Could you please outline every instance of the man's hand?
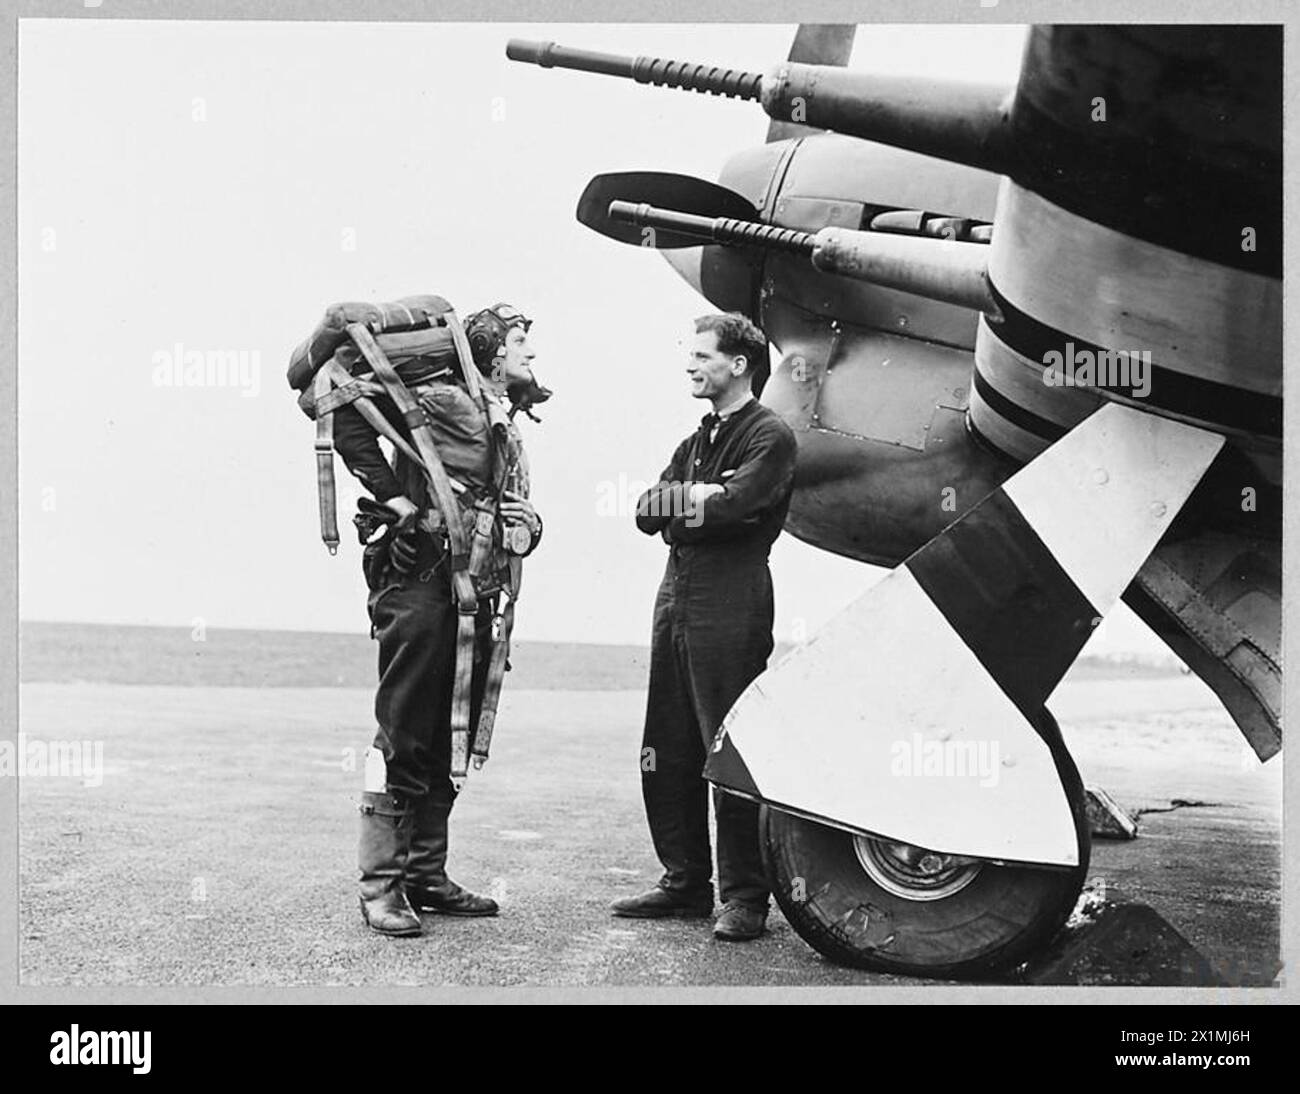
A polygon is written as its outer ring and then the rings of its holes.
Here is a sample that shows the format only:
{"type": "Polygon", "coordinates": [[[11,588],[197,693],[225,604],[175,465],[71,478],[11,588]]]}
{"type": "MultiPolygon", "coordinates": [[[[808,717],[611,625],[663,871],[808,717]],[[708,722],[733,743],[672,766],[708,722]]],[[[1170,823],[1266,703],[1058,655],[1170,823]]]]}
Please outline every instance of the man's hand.
{"type": "Polygon", "coordinates": [[[527,499],[511,491],[505,491],[499,507],[499,512],[503,520],[522,523],[528,527],[531,533],[535,535],[540,528],[541,522],[536,510],[527,499]]]}
{"type": "Polygon", "coordinates": [[[688,502],[692,508],[698,507],[707,498],[724,492],[724,486],[714,483],[697,483],[690,483],[688,494],[688,502]]]}
{"type": "Polygon", "coordinates": [[[405,575],[413,570],[418,560],[420,548],[419,531],[415,526],[409,526],[398,533],[394,533],[389,543],[389,559],[394,569],[398,574],[405,575]]]}
{"type": "Polygon", "coordinates": [[[419,515],[419,509],[408,497],[397,495],[387,500],[384,505],[398,516],[397,522],[391,526],[389,541],[389,558],[396,572],[403,575],[411,572],[417,562],[419,551],[419,532],[415,525],[419,515]]]}
{"type": "Polygon", "coordinates": [[[414,523],[418,516],[419,511],[417,506],[408,498],[402,495],[397,495],[384,502],[385,506],[397,515],[399,519],[393,527],[394,532],[400,532],[414,523]]]}

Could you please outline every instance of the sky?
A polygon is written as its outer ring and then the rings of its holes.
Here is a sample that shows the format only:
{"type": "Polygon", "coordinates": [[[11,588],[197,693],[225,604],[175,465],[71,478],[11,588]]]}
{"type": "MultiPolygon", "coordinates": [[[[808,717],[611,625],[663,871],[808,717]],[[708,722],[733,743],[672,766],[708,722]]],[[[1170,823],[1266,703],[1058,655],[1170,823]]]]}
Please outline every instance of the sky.
{"type": "MultiPolygon", "coordinates": [[[[647,643],[653,595],[664,566],[664,544],[635,531],[630,512],[636,483],[655,476],[706,408],[689,397],[683,369],[692,318],[711,308],[657,256],[608,241],[575,223],[576,198],[594,173],[651,168],[714,178],[730,154],[763,141],[768,121],[758,106],[507,62],[503,46],[514,35],[627,54],[646,53],[762,70],[786,56],[793,26],[220,23],[23,20],[19,46],[19,610],[22,619],[364,632],[364,585],[347,519],[360,490],[338,461],[342,549],[331,558],[319,541],[311,427],[283,380],[288,356],[331,302],[439,293],[465,314],[501,299],[533,316],[537,374],[556,394],[523,429],[546,539],[527,565],[516,636],[534,640],[647,643]],[[222,387],[169,384],[174,361],[195,350],[244,352],[247,369],[222,387]]],[[[854,66],[1014,83],[1023,27],[871,27],[860,31],[854,66]]],[[[886,573],[781,537],[772,554],[779,642],[809,634],[886,573]]],[[[1092,638],[1091,652],[1158,651],[1164,648],[1122,605],[1092,638]]]]}

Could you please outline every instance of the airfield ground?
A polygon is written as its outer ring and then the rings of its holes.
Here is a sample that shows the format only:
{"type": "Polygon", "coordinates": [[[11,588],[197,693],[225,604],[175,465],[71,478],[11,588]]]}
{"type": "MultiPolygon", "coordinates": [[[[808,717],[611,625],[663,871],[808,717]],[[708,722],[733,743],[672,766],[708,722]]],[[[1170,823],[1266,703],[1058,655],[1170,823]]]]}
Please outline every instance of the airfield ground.
{"type": "MultiPolygon", "coordinates": [[[[637,759],[644,696],[616,674],[601,678],[608,690],[545,690],[543,676],[568,681],[577,673],[569,650],[564,674],[525,667],[508,683],[492,761],[470,781],[453,817],[452,874],[499,898],[499,919],[462,921],[429,917],[424,938],[386,941],[362,928],[353,892],[359,758],[369,742],[372,696],[355,676],[342,677],[343,686],[277,687],[119,682],[130,674],[50,669],[61,662],[44,637],[26,642],[20,728],[29,739],[103,741],[104,778],[98,787],[70,778],[24,778],[20,795],[20,976],[25,985],[287,986],[292,985],[712,985],[827,986],[923,982],[833,967],[807,947],[775,911],[766,938],[748,945],[714,943],[706,923],[611,920],[607,902],[650,885],[658,875],[641,813],[637,759]]],[[[1261,767],[1205,685],[1179,673],[1106,675],[1092,671],[1068,679],[1051,702],[1087,782],[1101,784],[1128,810],[1146,810],[1136,842],[1095,842],[1090,886],[1153,906],[1232,984],[1270,984],[1278,970],[1281,827],[1281,756],[1261,767]]]]}

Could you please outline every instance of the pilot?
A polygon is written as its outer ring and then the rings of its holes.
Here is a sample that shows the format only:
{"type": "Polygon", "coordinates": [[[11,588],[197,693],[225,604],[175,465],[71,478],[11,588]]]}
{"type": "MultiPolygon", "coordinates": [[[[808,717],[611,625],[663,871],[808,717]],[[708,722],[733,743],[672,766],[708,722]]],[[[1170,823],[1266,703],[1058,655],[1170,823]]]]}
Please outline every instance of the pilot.
{"type": "MultiPolygon", "coordinates": [[[[390,468],[360,415],[340,415],[335,427],[339,451],[376,498],[399,517],[398,530],[366,548],[363,559],[373,637],[379,642],[379,681],[375,702],[378,731],[366,758],[359,855],[361,912],[367,926],[390,937],[422,933],[419,911],[469,917],[497,915],[497,901],[464,889],[447,876],[448,822],[456,792],[451,776],[452,710],[458,615],[448,573],[448,544],[420,471],[399,452],[390,468]]],[[[446,470],[477,494],[489,488],[495,460],[505,456],[508,469],[498,513],[504,529],[526,529],[522,553],[529,553],[541,539],[541,522],[529,499],[528,469],[516,425],[508,420],[503,453],[493,454],[477,406],[459,383],[415,388],[446,470]]],[[[488,397],[525,410],[550,394],[535,381],[527,333],[532,322],[511,306],[499,304],[469,316],[464,330],[488,397]]],[[[490,600],[481,600],[477,620],[478,639],[471,691],[471,725],[477,720],[484,692],[493,613],[490,600]]]]}
{"type": "MultiPolygon", "coordinates": [[[[713,404],[697,430],[680,442],[660,480],[639,498],[636,521],[642,533],[661,535],[670,551],[654,609],[650,674],[641,758],[643,797],[652,840],[665,872],[654,889],[613,903],[613,915],[639,918],[712,916],[714,907],[707,784],[701,775],[708,749],[726,713],[750,682],[764,670],[773,648],[773,591],[768,565],[769,549],[783,526],[792,491],[797,442],[790,428],[754,397],[769,369],[765,335],[747,317],[731,313],[697,318],[687,371],[693,396],[713,404]]],[[[718,939],[736,941],[755,939],[764,932],[770,895],[761,861],[757,804],[715,788],[719,890],[723,908],[712,929],[718,939]]]]}

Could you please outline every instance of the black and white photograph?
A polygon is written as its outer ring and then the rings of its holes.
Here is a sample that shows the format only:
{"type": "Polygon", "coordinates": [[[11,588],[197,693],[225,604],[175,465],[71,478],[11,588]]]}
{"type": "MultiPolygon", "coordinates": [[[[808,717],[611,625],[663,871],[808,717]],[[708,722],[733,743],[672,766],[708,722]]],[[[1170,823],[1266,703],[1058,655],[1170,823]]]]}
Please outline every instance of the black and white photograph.
{"type": "MultiPolygon", "coordinates": [[[[0,784],[14,827],[8,998],[18,1003],[385,1001],[525,1003],[1278,1002],[1288,998],[1283,811],[1283,7],[1185,17],[1167,5],[1086,23],[1053,4],[900,5],[763,13],[577,9],[501,16],[420,7],[263,10],[84,1],[13,18],[11,430],[6,436],[11,661],[0,784]]],[[[1172,1018],[1108,1032],[1099,1053],[1173,1053],[1164,1067],[1249,1067],[1251,1047],[1220,1008],[1215,1045],[1182,1043],[1172,1018]]],[[[41,1059],[150,1069],[139,1043],[106,1039],[70,1012],[41,1059]]]]}

